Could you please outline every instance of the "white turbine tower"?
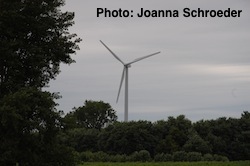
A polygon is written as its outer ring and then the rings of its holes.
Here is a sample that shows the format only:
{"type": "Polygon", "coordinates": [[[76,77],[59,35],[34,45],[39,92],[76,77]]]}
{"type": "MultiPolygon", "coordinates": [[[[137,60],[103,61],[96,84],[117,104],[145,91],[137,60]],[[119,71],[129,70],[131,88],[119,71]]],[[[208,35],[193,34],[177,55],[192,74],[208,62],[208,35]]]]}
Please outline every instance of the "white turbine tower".
{"type": "Polygon", "coordinates": [[[124,66],[123,70],[120,84],[118,93],[116,102],[118,102],[119,97],[120,93],[124,78],[125,76],[125,101],[124,106],[125,104],[124,111],[124,121],[127,122],[128,120],[128,68],[131,67],[131,63],[132,64],[139,61],[149,57],[160,53],[161,52],[157,52],[146,56],[144,56],[140,58],[138,58],[128,63],[125,63],[113,52],[100,40],[100,41],[109,51],[117,60],[121,62],[124,66]]]}

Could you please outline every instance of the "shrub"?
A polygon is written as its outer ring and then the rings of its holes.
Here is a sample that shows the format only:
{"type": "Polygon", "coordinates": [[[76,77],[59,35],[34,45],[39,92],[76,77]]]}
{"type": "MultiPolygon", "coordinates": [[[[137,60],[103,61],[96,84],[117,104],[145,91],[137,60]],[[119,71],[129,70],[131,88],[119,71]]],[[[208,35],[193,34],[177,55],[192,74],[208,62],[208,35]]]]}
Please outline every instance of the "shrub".
{"type": "Polygon", "coordinates": [[[213,161],[214,160],[213,155],[212,155],[208,153],[203,156],[203,161],[213,161]]]}
{"type": "Polygon", "coordinates": [[[173,160],[176,161],[187,161],[187,153],[184,151],[177,151],[173,153],[173,160]]]}
{"type": "Polygon", "coordinates": [[[159,162],[164,162],[164,155],[166,154],[162,153],[159,153],[161,154],[156,154],[154,157],[154,161],[159,162]]]}
{"type": "Polygon", "coordinates": [[[225,156],[215,154],[214,157],[214,161],[225,161],[225,162],[230,160],[225,156]]]}
{"type": "Polygon", "coordinates": [[[164,157],[164,161],[173,161],[173,156],[170,154],[165,154],[164,157]]]}
{"type": "Polygon", "coordinates": [[[93,162],[94,160],[94,154],[92,152],[88,151],[84,152],[83,152],[79,154],[79,157],[81,161],[86,162],[93,162]]]}
{"type": "Polygon", "coordinates": [[[141,150],[141,152],[140,150],[138,154],[139,160],[139,161],[146,162],[147,161],[151,161],[151,157],[149,152],[146,150],[141,150]]]}
{"type": "Polygon", "coordinates": [[[188,153],[187,154],[187,161],[201,161],[202,159],[202,154],[198,152],[190,152],[188,153]]]}
{"type": "MultiPolygon", "coordinates": [[[[79,160],[82,162],[129,162],[127,161],[134,162],[145,162],[152,161],[150,154],[147,150],[142,150],[138,152],[136,151],[129,156],[125,154],[110,155],[106,153],[101,151],[97,152],[92,152],[88,151],[80,153],[75,153],[74,158],[75,156],[75,161],[79,162],[79,160]]],[[[192,152],[178,151],[171,154],[167,154],[163,153],[157,154],[154,157],[154,161],[157,162],[178,161],[191,161],[189,162],[198,161],[224,161],[229,161],[229,159],[225,156],[220,155],[216,154],[215,155],[209,154],[205,154],[203,157],[202,154],[198,152],[192,152]]]]}
{"type": "Polygon", "coordinates": [[[92,154],[95,154],[93,155],[94,157],[94,161],[99,162],[105,162],[110,161],[110,156],[108,154],[101,151],[97,152],[92,154]]]}
{"type": "Polygon", "coordinates": [[[138,161],[138,152],[136,150],[135,152],[128,156],[128,160],[132,162],[138,161]]]}
{"type": "Polygon", "coordinates": [[[110,162],[124,162],[129,161],[128,156],[124,154],[122,155],[118,154],[116,155],[111,155],[109,158],[110,162]]]}
{"type": "Polygon", "coordinates": [[[154,161],[159,162],[173,161],[172,155],[168,154],[160,153],[161,154],[156,154],[154,158],[154,161]]]}
{"type": "Polygon", "coordinates": [[[129,160],[132,161],[141,161],[142,162],[151,161],[151,157],[149,152],[146,150],[142,150],[138,152],[137,151],[133,153],[133,154],[129,156],[129,160]]]}

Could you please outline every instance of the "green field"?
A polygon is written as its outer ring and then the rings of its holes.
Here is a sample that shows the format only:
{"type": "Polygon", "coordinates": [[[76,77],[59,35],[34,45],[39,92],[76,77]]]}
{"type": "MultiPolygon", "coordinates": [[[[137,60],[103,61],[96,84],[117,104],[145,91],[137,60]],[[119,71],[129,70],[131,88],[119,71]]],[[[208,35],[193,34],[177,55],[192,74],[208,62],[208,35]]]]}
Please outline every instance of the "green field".
{"type": "Polygon", "coordinates": [[[133,162],[117,163],[113,163],[105,162],[101,163],[90,162],[84,163],[78,166],[250,166],[250,161],[234,161],[232,162],[157,162],[148,162],[143,163],[139,162],[133,162]]]}

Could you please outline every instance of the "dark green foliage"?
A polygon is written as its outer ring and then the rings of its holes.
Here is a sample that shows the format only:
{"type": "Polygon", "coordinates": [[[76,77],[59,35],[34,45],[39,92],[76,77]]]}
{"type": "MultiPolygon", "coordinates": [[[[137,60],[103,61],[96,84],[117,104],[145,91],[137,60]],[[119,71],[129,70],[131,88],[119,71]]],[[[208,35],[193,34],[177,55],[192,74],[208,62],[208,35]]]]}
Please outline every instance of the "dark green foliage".
{"type": "Polygon", "coordinates": [[[154,147],[156,144],[156,140],[153,134],[152,135],[152,130],[153,126],[151,122],[143,121],[140,121],[136,122],[132,122],[122,123],[118,122],[113,125],[111,125],[104,129],[100,134],[99,140],[99,144],[98,144],[101,150],[107,152],[114,154],[126,154],[128,155],[136,151],[145,150],[149,151],[151,155],[152,154],[154,153],[154,147]]]}
{"type": "Polygon", "coordinates": [[[0,165],[15,165],[16,163],[23,166],[28,165],[44,166],[49,165],[74,165],[75,158],[73,153],[74,149],[59,144],[58,134],[62,127],[60,114],[55,110],[56,103],[53,101],[59,96],[40,90],[60,73],[60,63],[71,64],[73,61],[70,56],[78,49],[77,43],[81,40],[74,34],[69,34],[68,29],[73,23],[74,13],[61,11],[59,8],[65,4],[63,0],[0,0],[0,98],[0,165]]]}
{"type": "Polygon", "coordinates": [[[156,154],[154,158],[154,161],[159,162],[164,162],[173,161],[172,155],[171,154],[167,154],[161,153],[160,154],[156,154]]]}
{"type": "Polygon", "coordinates": [[[125,162],[130,161],[128,156],[124,154],[123,155],[117,154],[115,155],[110,155],[110,161],[113,162],[125,162]]]}
{"type": "Polygon", "coordinates": [[[177,141],[178,139],[178,148],[176,149],[180,149],[186,142],[188,138],[188,133],[190,128],[192,127],[191,122],[190,120],[186,119],[184,115],[181,115],[176,118],[172,117],[170,117],[168,118],[169,134],[171,137],[171,138],[173,141],[177,141]]]}
{"type": "Polygon", "coordinates": [[[89,162],[78,165],[81,166],[248,166],[250,165],[250,161],[239,161],[221,162],[207,162],[202,161],[200,162],[163,162],[149,162],[143,163],[145,162],[136,162],[118,163],[107,163],[99,162],[91,163],[89,162]]]}
{"type": "Polygon", "coordinates": [[[213,161],[214,160],[213,155],[209,154],[205,154],[203,157],[203,160],[206,161],[213,161]]]}
{"type": "MultiPolygon", "coordinates": [[[[232,136],[239,139],[237,140],[239,149],[235,145],[234,147],[236,151],[241,153],[236,153],[228,150],[227,144],[233,145],[233,139],[225,137],[222,132],[215,132],[214,129],[218,130],[220,126],[231,121],[231,118],[227,119],[221,118],[217,120],[205,121],[200,121],[193,124],[182,116],[175,118],[171,117],[166,121],[159,121],[155,123],[144,121],[122,123],[118,122],[101,130],[97,140],[99,148],[94,151],[101,150],[110,154],[118,154],[122,155],[125,154],[133,156],[138,156],[138,151],[145,149],[158,161],[167,161],[171,160],[180,161],[193,161],[208,160],[206,161],[215,160],[226,161],[231,155],[240,157],[243,159],[247,159],[243,156],[249,155],[247,146],[242,148],[243,145],[248,145],[248,136],[247,131],[243,131],[248,128],[247,124],[249,120],[247,118],[247,112],[245,112],[240,119],[233,119],[235,123],[244,126],[244,128],[239,128],[243,134],[232,136]],[[218,154],[214,156],[207,153],[218,154]],[[179,136],[185,137],[183,139],[179,136]],[[186,143],[182,145],[184,141],[186,143]]],[[[230,133],[230,127],[225,130],[230,133]]],[[[229,148],[233,150],[233,147],[229,148]]],[[[233,160],[232,156],[230,160],[233,160]]]]}
{"type": "Polygon", "coordinates": [[[79,155],[79,159],[83,162],[94,162],[94,154],[93,153],[89,151],[84,151],[86,152],[81,152],[79,155]]]}
{"type": "Polygon", "coordinates": [[[98,152],[94,153],[93,154],[91,160],[94,161],[101,162],[105,162],[109,161],[109,155],[101,151],[98,152]]]}
{"type": "Polygon", "coordinates": [[[247,111],[245,111],[243,112],[238,124],[239,124],[240,132],[239,130],[240,134],[237,136],[239,137],[237,143],[234,144],[234,147],[237,148],[235,153],[234,152],[234,155],[239,155],[238,158],[240,159],[244,157],[244,159],[249,159],[250,157],[250,113],[247,111]],[[238,151],[238,154],[236,154],[237,153],[238,151]]]}
{"type": "Polygon", "coordinates": [[[197,122],[194,124],[194,128],[204,141],[208,142],[210,146],[212,149],[212,153],[221,155],[226,156],[231,160],[246,160],[250,158],[250,141],[249,136],[250,126],[250,122],[249,113],[245,111],[240,119],[226,118],[220,118],[216,120],[202,121],[197,122]]]}
{"type": "Polygon", "coordinates": [[[68,12],[61,12],[60,7],[65,4],[63,0],[37,0],[35,1],[31,0],[0,0],[0,50],[1,54],[0,59],[0,98],[7,94],[12,93],[23,87],[43,87],[48,84],[50,79],[54,79],[60,71],[59,68],[60,63],[64,63],[69,64],[73,62],[70,56],[78,48],[77,44],[81,40],[76,38],[76,34],[71,34],[68,32],[68,28],[73,25],[74,13],[68,12]]]}
{"type": "Polygon", "coordinates": [[[144,162],[151,161],[152,160],[150,154],[147,150],[140,150],[138,153],[137,151],[133,153],[132,154],[130,157],[130,161],[137,161],[144,162]]]}
{"type": "Polygon", "coordinates": [[[209,162],[205,161],[195,162],[145,162],[133,162],[121,163],[117,163],[107,162],[109,163],[97,162],[94,163],[88,162],[78,165],[81,166],[248,166],[250,165],[250,161],[249,160],[247,161],[235,161],[225,162],[217,161],[209,162]]]}
{"type": "MultiPolygon", "coordinates": [[[[97,130],[81,128],[70,129],[65,132],[69,139],[68,140],[67,145],[73,147],[80,152],[91,151],[91,155],[96,154],[99,150],[108,155],[109,161],[143,161],[142,152],[149,153],[150,158],[154,158],[155,161],[207,161],[221,161],[234,160],[235,158],[245,160],[249,155],[249,149],[247,145],[249,145],[248,134],[248,128],[247,124],[249,123],[248,112],[245,112],[240,119],[229,119],[221,118],[216,120],[204,121],[200,121],[193,124],[182,115],[175,118],[170,116],[166,121],[161,120],[154,123],[147,121],[116,122],[100,130],[97,130]],[[238,131],[231,131],[235,133],[242,133],[233,136],[233,140],[231,133],[225,133],[220,129],[220,125],[228,132],[232,129],[238,128],[238,131]],[[226,125],[231,128],[225,128],[225,124],[232,123],[232,120],[234,121],[233,125],[239,125],[233,127],[229,125],[226,125]],[[226,151],[229,149],[234,151],[226,151]]],[[[90,159],[86,161],[91,161],[90,159]]]]}
{"type": "Polygon", "coordinates": [[[188,139],[188,137],[189,131],[192,126],[190,120],[186,119],[184,115],[181,115],[176,118],[172,117],[169,117],[167,121],[159,121],[154,124],[154,128],[156,131],[154,135],[157,137],[157,141],[158,143],[156,146],[155,153],[172,153],[176,151],[182,150],[183,145],[185,144],[188,139]]]}
{"type": "Polygon", "coordinates": [[[202,154],[198,152],[188,152],[187,155],[187,160],[192,162],[193,161],[201,161],[202,159],[202,154]]]}
{"type": "Polygon", "coordinates": [[[79,160],[82,162],[153,162],[151,161],[158,162],[187,162],[185,161],[191,162],[210,161],[214,161],[225,162],[229,161],[227,157],[225,156],[214,154],[216,155],[208,154],[202,155],[201,153],[197,152],[189,152],[179,151],[175,152],[172,154],[166,154],[162,153],[160,154],[156,154],[154,157],[154,161],[151,157],[148,151],[144,150],[140,150],[142,151],[136,151],[129,155],[122,154],[124,155],[116,154],[112,155],[101,151],[97,152],[92,152],[88,151],[82,152],[79,155],[79,160]]]}
{"type": "Polygon", "coordinates": [[[136,151],[134,152],[128,156],[128,161],[133,162],[139,161],[140,158],[139,157],[138,151],[136,151]]]}
{"type": "Polygon", "coordinates": [[[229,159],[225,156],[215,154],[213,157],[214,159],[214,161],[229,161],[229,159]]]}
{"type": "Polygon", "coordinates": [[[120,154],[114,155],[110,155],[101,151],[97,152],[93,152],[88,151],[80,153],[79,157],[82,162],[123,162],[130,161],[130,157],[126,155],[118,155],[120,154]]]}
{"type": "Polygon", "coordinates": [[[188,154],[184,151],[177,151],[173,153],[173,161],[187,161],[188,160],[187,155],[188,154]]]}
{"type": "Polygon", "coordinates": [[[183,147],[184,150],[188,152],[199,152],[203,154],[208,153],[212,152],[211,151],[211,149],[209,145],[208,146],[208,142],[204,141],[194,129],[190,129],[188,137],[190,138],[188,139],[183,147]]]}
{"type": "Polygon", "coordinates": [[[88,129],[88,130],[84,128],[76,128],[74,129],[70,129],[60,133],[59,137],[61,143],[73,148],[77,151],[79,152],[88,151],[97,151],[98,149],[98,137],[99,131],[95,129],[88,129]]]}
{"type": "Polygon", "coordinates": [[[164,153],[159,153],[161,154],[156,154],[154,157],[154,161],[157,162],[165,162],[164,153]]]}
{"type": "Polygon", "coordinates": [[[71,129],[75,129],[80,127],[77,123],[77,119],[75,113],[76,112],[69,112],[62,120],[64,129],[66,130],[71,129]]]}
{"type": "Polygon", "coordinates": [[[21,165],[48,165],[52,162],[56,165],[64,164],[62,163],[65,162],[69,165],[73,162],[72,149],[58,144],[57,134],[61,128],[60,120],[60,116],[58,112],[57,113],[55,107],[56,103],[52,100],[56,97],[48,92],[42,92],[34,88],[25,88],[27,89],[22,89],[13,94],[7,95],[1,100],[0,105],[0,143],[0,165],[14,165],[17,161],[21,165]],[[64,154],[68,156],[68,160],[62,160],[64,154]]]}
{"type": "Polygon", "coordinates": [[[116,116],[115,112],[109,104],[102,101],[93,101],[89,100],[89,101],[86,100],[83,106],[76,108],[75,107],[75,111],[71,112],[65,116],[64,120],[66,128],[78,127],[82,127],[88,129],[97,129],[99,130],[105,126],[113,123],[117,120],[117,116],[116,116]]]}

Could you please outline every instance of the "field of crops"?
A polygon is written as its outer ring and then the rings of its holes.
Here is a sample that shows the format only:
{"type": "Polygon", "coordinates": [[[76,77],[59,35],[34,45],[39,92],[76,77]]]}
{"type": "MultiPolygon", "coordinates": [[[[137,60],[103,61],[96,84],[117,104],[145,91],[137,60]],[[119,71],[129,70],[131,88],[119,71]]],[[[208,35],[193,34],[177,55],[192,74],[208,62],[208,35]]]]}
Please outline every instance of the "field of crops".
{"type": "Polygon", "coordinates": [[[144,163],[138,162],[134,162],[128,163],[130,162],[120,163],[110,163],[106,162],[100,163],[95,163],[87,162],[89,163],[84,163],[81,165],[78,166],[250,166],[250,161],[235,161],[233,162],[166,162],[162,163],[152,162],[144,163]]]}

